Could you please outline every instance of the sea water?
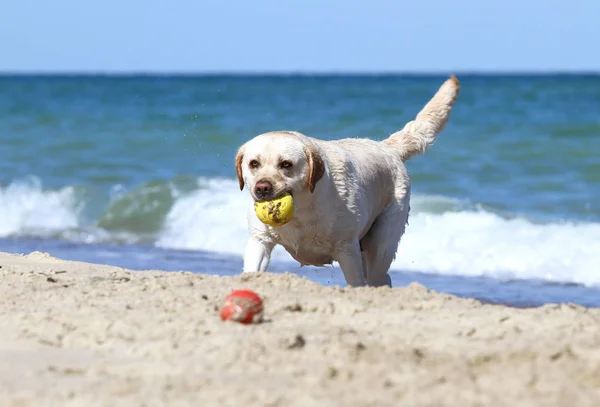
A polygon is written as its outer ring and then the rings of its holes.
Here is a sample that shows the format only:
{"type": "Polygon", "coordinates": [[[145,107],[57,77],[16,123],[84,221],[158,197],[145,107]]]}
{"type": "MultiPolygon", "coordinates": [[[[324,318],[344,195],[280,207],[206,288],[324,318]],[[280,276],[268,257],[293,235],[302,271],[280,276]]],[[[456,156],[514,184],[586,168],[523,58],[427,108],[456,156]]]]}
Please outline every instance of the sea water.
{"type": "MultiPolygon", "coordinates": [[[[40,250],[62,258],[113,264],[136,269],[182,270],[228,275],[240,273],[247,234],[245,217],[250,195],[238,189],[233,162],[237,147],[255,135],[272,130],[295,130],[317,138],[367,137],[380,140],[404,126],[431,97],[446,77],[398,75],[330,76],[325,75],[211,76],[0,76],[0,251],[21,252],[40,250]]],[[[588,305],[600,304],[600,76],[556,75],[504,76],[460,75],[461,91],[447,126],[428,153],[406,162],[412,179],[411,218],[390,273],[395,287],[416,281],[436,290],[501,303],[526,306],[550,302],[572,302],[588,305]]],[[[274,250],[272,272],[291,271],[323,284],[345,284],[339,266],[300,268],[282,248],[274,250]]]]}

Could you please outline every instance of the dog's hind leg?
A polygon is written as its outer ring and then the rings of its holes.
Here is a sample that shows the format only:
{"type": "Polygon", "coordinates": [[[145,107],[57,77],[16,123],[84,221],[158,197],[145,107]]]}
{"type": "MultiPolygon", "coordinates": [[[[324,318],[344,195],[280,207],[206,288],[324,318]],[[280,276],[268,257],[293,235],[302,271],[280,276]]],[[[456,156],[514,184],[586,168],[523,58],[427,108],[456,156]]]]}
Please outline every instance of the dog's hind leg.
{"type": "Polygon", "coordinates": [[[365,272],[368,286],[379,286],[386,285],[391,286],[391,279],[388,273],[391,264],[395,257],[400,240],[405,230],[406,223],[408,219],[408,202],[400,201],[395,201],[379,215],[367,233],[360,242],[362,247],[364,263],[366,267],[365,272]]]}
{"type": "Polygon", "coordinates": [[[363,286],[365,285],[365,279],[363,271],[363,263],[361,257],[360,246],[358,241],[353,242],[346,242],[337,246],[334,258],[339,264],[344,274],[347,284],[352,287],[363,286]]]}

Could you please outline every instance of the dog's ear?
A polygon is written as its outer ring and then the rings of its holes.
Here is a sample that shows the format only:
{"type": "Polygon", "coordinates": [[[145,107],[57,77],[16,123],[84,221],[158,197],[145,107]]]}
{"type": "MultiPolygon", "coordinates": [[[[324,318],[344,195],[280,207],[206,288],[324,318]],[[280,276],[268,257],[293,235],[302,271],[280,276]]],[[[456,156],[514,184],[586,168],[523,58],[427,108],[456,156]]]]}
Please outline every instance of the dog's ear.
{"type": "Polygon", "coordinates": [[[315,146],[311,144],[307,144],[305,149],[308,165],[308,172],[307,181],[309,188],[310,192],[313,193],[317,182],[322,178],[325,172],[325,165],[323,160],[320,154],[315,146]]]}
{"type": "Polygon", "coordinates": [[[243,190],[244,186],[244,182],[242,170],[242,163],[244,154],[243,147],[241,147],[238,151],[235,160],[235,167],[238,179],[240,190],[243,190]]]}

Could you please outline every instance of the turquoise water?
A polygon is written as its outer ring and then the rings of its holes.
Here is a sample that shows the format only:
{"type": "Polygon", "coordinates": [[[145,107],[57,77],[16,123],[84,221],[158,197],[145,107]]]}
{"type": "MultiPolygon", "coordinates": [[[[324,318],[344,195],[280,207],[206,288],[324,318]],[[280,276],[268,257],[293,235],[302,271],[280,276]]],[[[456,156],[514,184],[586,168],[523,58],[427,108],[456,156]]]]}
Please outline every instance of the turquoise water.
{"type": "MultiPolygon", "coordinates": [[[[245,207],[248,191],[238,191],[232,162],[238,145],[259,133],[277,129],[297,130],[318,138],[367,137],[381,140],[410,121],[445,78],[432,76],[300,76],[110,77],[0,76],[0,239],[0,249],[15,251],[49,248],[65,257],[145,268],[155,263],[140,260],[173,256],[172,262],[160,260],[161,268],[205,271],[207,263],[215,273],[239,270],[245,238],[245,207]],[[99,260],[98,253],[113,253],[99,260]]],[[[600,283],[600,76],[459,76],[462,87],[449,124],[427,155],[414,158],[407,164],[413,180],[413,214],[392,270],[394,282],[430,277],[441,284],[441,291],[455,292],[458,285],[470,287],[472,293],[489,284],[538,284],[563,287],[565,299],[582,302],[581,294],[569,298],[573,284],[591,288],[591,294],[600,283]]],[[[340,269],[303,269],[307,276],[324,283],[340,281],[340,269]],[[335,279],[322,280],[323,272],[335,279]]],[[[283,250],[275,251],[274,268],[291,268],[293,263],[283,250]]],[[[498,302],[516,302],[515,298],[487,296],[498,302]]]]}

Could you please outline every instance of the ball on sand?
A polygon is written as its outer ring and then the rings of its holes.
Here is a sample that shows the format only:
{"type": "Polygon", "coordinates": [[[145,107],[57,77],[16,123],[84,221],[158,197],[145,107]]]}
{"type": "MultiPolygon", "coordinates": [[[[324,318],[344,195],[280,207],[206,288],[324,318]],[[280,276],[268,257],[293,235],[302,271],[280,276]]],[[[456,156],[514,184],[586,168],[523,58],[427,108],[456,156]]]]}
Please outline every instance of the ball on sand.
{"type": "Polygon", "coordinates": [[[287,193],[278,198],[270,201],[256,202],[254,205],[255,212],[258,218],[264,223],[271,226],[282,226],[291,220],[294,212],[294,201],[292,196],[288,193],[287,193]]]}
{"type": "Polygon", "coordinates": [[[223,321],[229,320],[244,324],[257,323],[263,320],[263,303],[261,298],[254,292],[250,290],[234,290],[226,297],[223,304],[220,312],[220,316],[223,321]]]}

